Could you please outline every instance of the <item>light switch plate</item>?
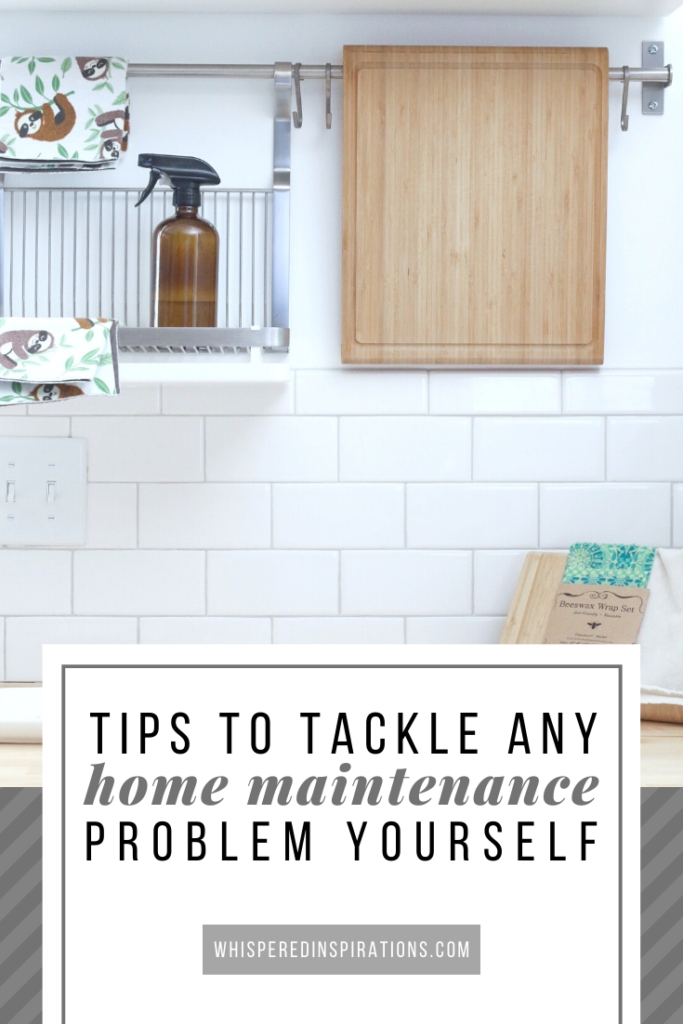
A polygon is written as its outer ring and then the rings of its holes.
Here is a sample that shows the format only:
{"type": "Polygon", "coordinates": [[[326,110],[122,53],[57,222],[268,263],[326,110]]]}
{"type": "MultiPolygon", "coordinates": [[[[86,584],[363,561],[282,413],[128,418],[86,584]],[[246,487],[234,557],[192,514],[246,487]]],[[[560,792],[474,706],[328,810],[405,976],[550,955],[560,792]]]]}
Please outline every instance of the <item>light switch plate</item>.
{"type": "Polygon", "coordinates": [[[0,546],[76,546],[86,544],[86,508],[87,452],[85,439],[6,437],[0,439],[0,546]]]}

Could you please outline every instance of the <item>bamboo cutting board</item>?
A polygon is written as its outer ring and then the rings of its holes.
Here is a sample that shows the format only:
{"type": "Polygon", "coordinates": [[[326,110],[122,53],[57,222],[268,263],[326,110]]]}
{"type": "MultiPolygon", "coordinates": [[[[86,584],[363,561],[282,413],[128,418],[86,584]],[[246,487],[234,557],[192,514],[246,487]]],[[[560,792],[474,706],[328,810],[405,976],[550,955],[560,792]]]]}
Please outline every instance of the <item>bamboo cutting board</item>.
{"type": "Polygon", "coordinates": [[[536,364],[598,364],[603,359],[608,107],[608,54],[606,49],[457,47],[354,47],[344,49],[343,361],[347,363],[536,364]]]}
{"type": "Polygon", "coordinates": [[[546,624],[553,604],[555,594],[562,581],[567,561],[567,555],[543,552],[530,552],[525,559],[500,640],[500,644],[543,644],[546,624]]]}

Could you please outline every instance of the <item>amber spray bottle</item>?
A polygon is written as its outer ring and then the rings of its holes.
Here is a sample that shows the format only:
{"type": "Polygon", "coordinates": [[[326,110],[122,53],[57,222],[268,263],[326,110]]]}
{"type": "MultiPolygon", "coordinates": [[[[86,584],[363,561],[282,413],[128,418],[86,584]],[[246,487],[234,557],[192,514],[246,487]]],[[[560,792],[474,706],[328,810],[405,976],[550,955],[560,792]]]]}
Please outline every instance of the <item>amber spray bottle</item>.
{"type": "Polygon", "coordinates": [[[198,216],[201,199],[201,185],[220,185],[220,177],[208,163],[196,158],[156,154],[140,154],[138,165],[150,169],[150,179],[136,206],[140,205],[149,196],[160,178],[173,188],[173,203],[177,213],[156,227],[153,238],[152,293],[152,323],[154,327],[216,327],[219,235],[213,225],[198,216]]]}

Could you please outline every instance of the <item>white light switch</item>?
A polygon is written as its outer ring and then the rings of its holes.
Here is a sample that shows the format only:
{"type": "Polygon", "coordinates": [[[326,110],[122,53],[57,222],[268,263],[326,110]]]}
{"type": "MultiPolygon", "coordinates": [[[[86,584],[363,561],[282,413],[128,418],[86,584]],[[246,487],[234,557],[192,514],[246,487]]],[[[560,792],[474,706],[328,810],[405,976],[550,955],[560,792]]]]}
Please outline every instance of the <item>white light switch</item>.
{"type": "Polygon", "coordinates": [[[85,439],[0,437],[0,496],[4,493],[5,501],[0,501],[0,546],[76,546],[84,544],[86,539],[86,443],[85,439]]]}

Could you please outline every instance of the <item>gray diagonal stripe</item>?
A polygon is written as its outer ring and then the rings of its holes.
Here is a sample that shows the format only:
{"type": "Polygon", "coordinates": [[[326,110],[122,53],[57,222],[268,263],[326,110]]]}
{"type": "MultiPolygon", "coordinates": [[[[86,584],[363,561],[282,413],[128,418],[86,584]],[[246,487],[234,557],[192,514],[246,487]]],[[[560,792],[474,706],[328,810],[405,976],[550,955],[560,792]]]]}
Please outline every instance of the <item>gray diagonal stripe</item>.
{"type": "MultiPolygon", "coordinates": [[[[10,1024],[42,1024],[42,994],[39,989],[11,1019],[10,1024]]],[[[24,993],[25,998],[28,993],[24,993]]]]}
{"type": "Polygon", "coordinates": [[[646,998],[649,995],[664,982],[673,971],[679,969],[683,960],[683,939],[666,955],[660,959],[654,967],[642,978],[641,985],[641,1000],[646,998]]]}
{"type": "Polygon", "coordinates": [[[672,818],[663,825],[654,837],[641,848],[641,871],[674,840],[679,837],[683,828],[683,806],[672,818]]]}
{"type": "Polygon", "coordinates": [[[42,1015],[42,790],[31,788],[0,789],[0,1024],[41,1024],[42,1015]]]}
{"type": "Polygon", "coordinates": [[[674,789],[668,791],[673,792],[674,796],[668,800],[660,807],[653,814],[641,827],[641,847],[645,846],[676,813],[683,808],[683,791],[674,789]]]}
{"type": "Polygon", "coordinates": [[[650,928],[642,934],[641,943],[641,956],[645,956],[649,951],[683,919],[683,895],[674,902],[650,928]]]}
{"type": "Polygon", "coordinates": [[[683,852],[663,870],[647,887],[641,894],[641,912],[646,909],[673,884],[680,879],[683,874],[683,852]]]}
{"type": "Polygon", "coordinates": [[[677,794],[678,790],[671,788],[659,788],[651,791],[651,795],[641,803],[641,828],[670,800],[677,794]]]}
{"type": "Polygon", "coordinates": [[[40,996],[42,989],[41,951],[39,949],[26,965],[26,969],[21,979],[22,985],[2,1004],[2,994],[0,991],[0,1018],[4,1024],[13,1024],[16,1016],[28,1002],[40,996]]]}
{"type": "Polygon", "coordinates": [[[0,854],[24,829],[27,825],[39,819],[41,815],[42,792],[28,788],[20,791],[18,796],[4,809],[0,821],[0,854]]]}
{"type": "Polygon", "coordinates": [[[674,1017],[683,1005],[683,983],[641,1023],[643,1024],[679,1024],[681,1017],[674,1017]]]}
{"type": "Polygon", "coordinates": [[[39,837],[30,845],[25,848],[16,860],[10,861],[5,871],[0,874],[0,906],[4,905],[5,899],[23,879],[36,873],[38,878],[42,877],[42,839],[39,837]]]}

